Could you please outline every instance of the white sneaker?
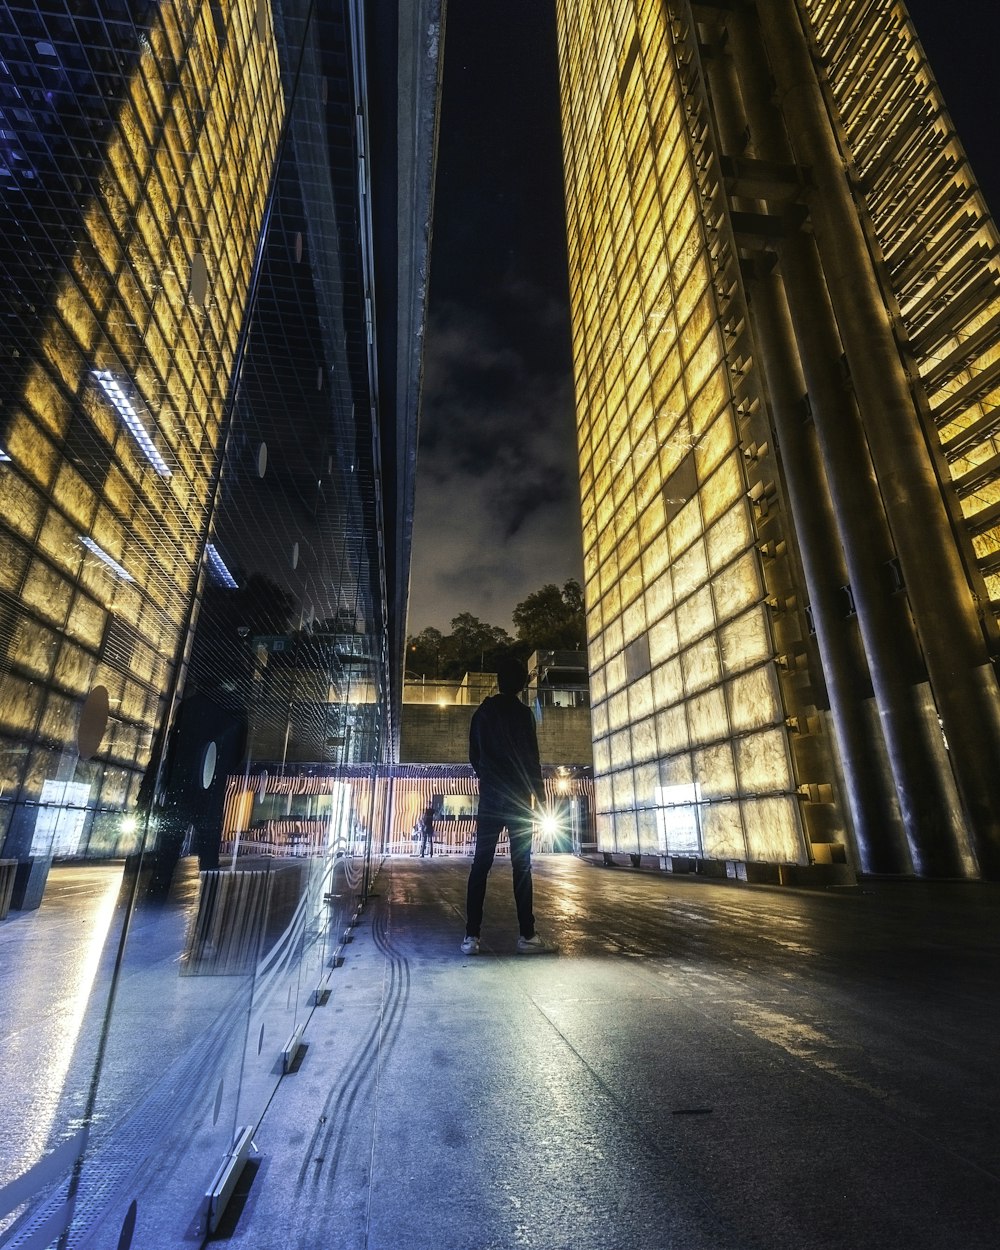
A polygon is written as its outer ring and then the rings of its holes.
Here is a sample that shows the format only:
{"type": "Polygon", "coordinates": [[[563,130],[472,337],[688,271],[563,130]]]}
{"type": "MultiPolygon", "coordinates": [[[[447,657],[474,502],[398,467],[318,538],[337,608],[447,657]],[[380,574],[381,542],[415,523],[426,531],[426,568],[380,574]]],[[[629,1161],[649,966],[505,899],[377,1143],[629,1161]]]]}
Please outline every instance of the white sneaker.
{"type": "Polygon", "coordinates": [[[466,936],[461,945],[461,950],[464,955],[478,955],[480,952],[480,939],[475,936],[466,936]]]}
{"type": "Polygon", "coordinates": [[[529,939],[519,935],[516,949],[519,954],[553,953],[557,948],[547,943],[537,933],[529,939]]]}

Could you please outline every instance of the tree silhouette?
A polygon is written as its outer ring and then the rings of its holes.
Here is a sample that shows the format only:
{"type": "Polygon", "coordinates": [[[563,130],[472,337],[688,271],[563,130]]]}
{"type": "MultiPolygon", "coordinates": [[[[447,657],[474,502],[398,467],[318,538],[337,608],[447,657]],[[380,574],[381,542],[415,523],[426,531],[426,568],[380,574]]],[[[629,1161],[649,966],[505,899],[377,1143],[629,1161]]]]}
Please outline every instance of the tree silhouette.
{"type": "Polygon", "coordinates": [[[243,701],[239,690],[253,675],[253,637],[286,634],[298,603],[291,593],[262,574],[253,573],[245,577],[239,576],[239,589],[232,589],[212,584],[206,588],[194,635],[188,686],[217,696],[229,696],[223,700],[238,705],[243,701]]]}
{"type": "Polygon", "coordinates": [[[581,650],[585,645],[584,599],[582,589],[577,581],[570,578],[561,589],[553,584],[547,584],[518,603],[513,612],[516,639],[501,627],[485,623],[469,612],[461,613],[451,620],[452,633],[446,635],[432,626],[407,639],[406,670],[410,676],[423,676],[429,679],[459,680],[468,672],[482,671],[493,672],[500,656],[513,652],[526,659],[534,650],[581,650]]]}
{"type": "Polygon", "coordinates": [[[530,650],[581,650],[586,644],[582,587],[573,578],[566,582],[561,590],[554,584],[549,583],[529,595],[515,607],[512,617],[519,641],[527,646],[530,650]]]}

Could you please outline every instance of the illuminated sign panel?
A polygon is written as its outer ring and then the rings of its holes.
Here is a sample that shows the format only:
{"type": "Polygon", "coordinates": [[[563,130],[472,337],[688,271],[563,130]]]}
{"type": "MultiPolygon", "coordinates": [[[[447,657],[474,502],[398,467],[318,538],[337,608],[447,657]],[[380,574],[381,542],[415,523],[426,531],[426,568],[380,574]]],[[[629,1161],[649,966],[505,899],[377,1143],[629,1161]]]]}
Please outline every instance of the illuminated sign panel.
{"type": "Polygon", "coordinates": [[[77,853],[83,833],[91,791],[90,785],[84,783],[64,782],[46,778],[42,786],[30,854],[42,857],[71,857],[77,853]]]}

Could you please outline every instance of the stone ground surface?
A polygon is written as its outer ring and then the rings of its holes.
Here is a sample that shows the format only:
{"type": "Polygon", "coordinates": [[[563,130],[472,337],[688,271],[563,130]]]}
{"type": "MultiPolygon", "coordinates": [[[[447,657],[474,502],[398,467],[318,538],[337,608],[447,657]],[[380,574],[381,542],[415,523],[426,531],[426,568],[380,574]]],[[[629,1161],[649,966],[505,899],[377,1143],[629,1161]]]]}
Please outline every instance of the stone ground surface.
{"type": "Polygon", "coordinates": [[[535,861],[538,928],[561,947],[555,956],[517,957],[509,865],[498,863],[491,880],[482,956],[460,955],[467,859],[396,859],[385,863],[327,1005],[313,1013],[302,1068],[282,1082],[256,1135],[260,1164],[228,1243],[257,1250],[800,1250],[840,1246],[854,1250],[975,1250],[1000,1244],[1000,889],[976,884],[878,884],[857,892],[821,893],[721,884],[590,866],[566,856],[535,861]]]}

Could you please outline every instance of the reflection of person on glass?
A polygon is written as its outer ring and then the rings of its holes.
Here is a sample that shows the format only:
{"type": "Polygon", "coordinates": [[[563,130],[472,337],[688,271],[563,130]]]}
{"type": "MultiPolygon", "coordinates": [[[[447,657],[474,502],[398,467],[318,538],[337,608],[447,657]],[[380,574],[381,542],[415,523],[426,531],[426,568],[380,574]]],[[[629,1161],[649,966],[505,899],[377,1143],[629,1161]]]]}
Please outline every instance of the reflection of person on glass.
{"type": "Polygon", "coordinates": [[[433,805],[427,805],[419,822],[419,830],[421,842],[420,857],[424,857],[426,853],[433,858],[434,812],[433,805]]]}
{"type": "Polygon", "coordinates": [[[509,834],[514,894],[520,932],[516,950],[527,955],[552,949],[536,934],[532,905],[531,850],[533,803],[541,810],[545,800],[534,717],[518,696],[527,684],[528,673],[524,663],[515,657],[508,657],[497,665],[499,693],[486,699],[473,715],[470,731],[470,761],[479,779],[479,802],[474,860],[468,883],[466,936],[461,948],[466,955],[478,955],[487,882],[501,832],[505,826],[509,834]]]}

